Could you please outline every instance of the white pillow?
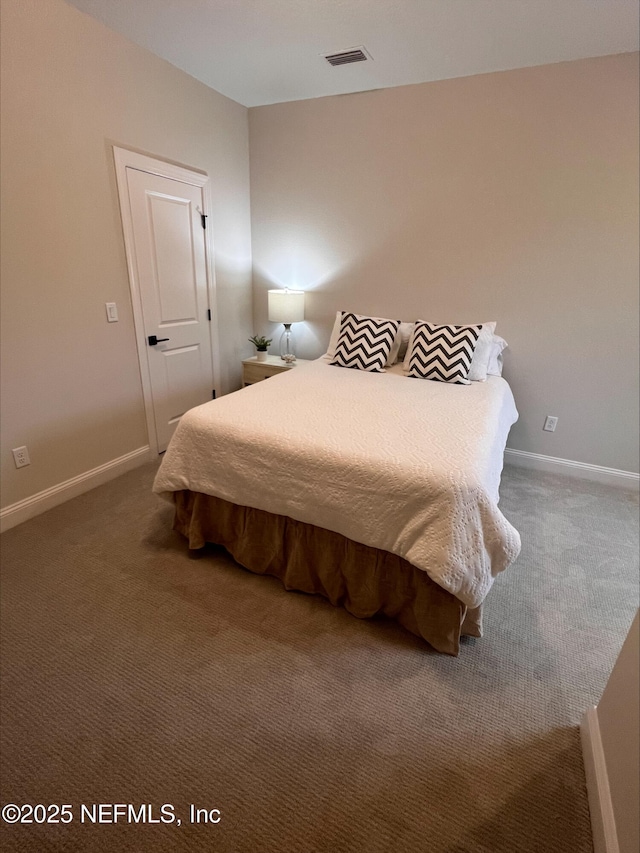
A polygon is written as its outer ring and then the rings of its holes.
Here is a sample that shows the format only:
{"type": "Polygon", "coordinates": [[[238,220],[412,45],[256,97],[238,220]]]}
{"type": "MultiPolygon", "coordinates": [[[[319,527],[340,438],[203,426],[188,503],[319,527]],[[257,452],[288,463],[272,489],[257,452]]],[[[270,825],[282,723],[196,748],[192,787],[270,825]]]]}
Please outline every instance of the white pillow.
{"type": "Polygon", "coordinates": [[[483,323],[474,353],[469,373],[467,378],[471,381],[486,381],[489,361],[491,356],[494,333],[497,322],[483,323]]]}
{"type": "Polygon", "coordinates": [[[491,375],[502,376],[503,360],[502,352],[508,345],[506,341],[499,336],[494,335],[493,338],[487,370],[487,375],[491,375]]]}
{"type": "Polygon", "coordinates": [[[337,344],[340,332],[341,318],[342,313],[339,309],[336,313],[336,315],[327,350],[323,357],[328,360],[334,357],[337,344]]]}
{"type": "MultiPolygon", "coordinates": [[[[402,358],[406,350],[410,335],[413,329],[414,323],[409,323],[401,322],[400,326],[393,343],[385,366],[388,368],[400,360],[399,353],[403,349],[402,358]]],[[[334,358],[340,332],[341,324],[342,310],[337,310],[335,319],[327,351],[323,357],[330,361],[334,358]]],[[[388,318],[373,318],[377,320],[383,320],[388,318]]]]}
{"type": "MultiPolygon", "coordinates": [[[[404,361],[411,335],[415,326],[415,322],[401,322],[399,331],[400,333],[400,341],[395,363],[404,361]]],[[[393,349],[391,354],[393,356],[393,349]]]]}

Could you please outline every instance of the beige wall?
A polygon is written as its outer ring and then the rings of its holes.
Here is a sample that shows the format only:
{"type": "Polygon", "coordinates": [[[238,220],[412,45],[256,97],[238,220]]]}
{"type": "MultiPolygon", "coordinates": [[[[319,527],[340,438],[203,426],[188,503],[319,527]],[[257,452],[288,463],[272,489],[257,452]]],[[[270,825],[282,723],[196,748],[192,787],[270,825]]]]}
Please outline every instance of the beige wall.
{"type": "Polygon", "coordinates": [[[301,355],[316,357],[326,348],[333,314],[340,308],[409,320],[417,318],[454,322],[498,321],[497,332],[508,340],[505,374],[512,386],[521,417],[510,435],[510,448],[635,472],[638,464],[638,54],[629,54],[370,92],[254,108],[249,111],[255,332],[277,331],[266,319],[266,288],[293,284],[309,291],[306,327],[301,327],[301,355]],[[546,413],[560,417],[555,434],[541,431],[546,413]]]}
{"type": "Polygon", "coordinates": [[[640,847],[640,716],[639,694],[640,632],[638,613],[635,618],[597,708],[598,720],[619,845],[620,853],[636,853],[640,847]]]}
{"type": "Polygon", "coordinates": [[[146,445],[147,437],[111,145],[134,148],[209,173],[214,201],[209,220],[213,229],[221,343],[222,392],[239,385],[240,359],[248,354],[246,339],[251,332],[251,279],[247,110],[58,0],[2,0],[2,506],[7,506],[146,445]],[[10,448],[27,444],[32,466],[15,471],[10,448]],[[104,302],[116,301],[121,321],[107,324],[104,302]]]}

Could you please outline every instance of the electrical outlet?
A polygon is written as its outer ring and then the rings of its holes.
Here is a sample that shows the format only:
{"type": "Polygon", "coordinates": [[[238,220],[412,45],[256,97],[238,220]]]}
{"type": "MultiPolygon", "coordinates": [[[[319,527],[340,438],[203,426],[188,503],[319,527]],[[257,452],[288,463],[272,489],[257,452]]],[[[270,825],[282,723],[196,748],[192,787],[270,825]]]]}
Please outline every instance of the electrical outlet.
{"type": "Polygon", "coordinates": [[[21,468],[30,465],[30,460],[27,447],[23,445],[22,447],[16,448],[12,450],[13,455],[16,468],[21,468]]]}
{"type": "Polygon", "coordinates": [[[544,423],[543,430],[551,432],[555,431],[558,421],[558,417],[554,416],[547,416],[544,423]]]}

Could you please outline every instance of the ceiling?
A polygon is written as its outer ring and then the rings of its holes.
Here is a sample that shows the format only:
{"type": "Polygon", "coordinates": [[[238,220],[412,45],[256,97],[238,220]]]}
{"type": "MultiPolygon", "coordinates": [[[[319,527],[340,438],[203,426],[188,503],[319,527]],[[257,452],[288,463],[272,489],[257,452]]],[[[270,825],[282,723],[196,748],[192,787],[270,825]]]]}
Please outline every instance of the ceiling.
{"type": "Polygon", "coordinates": [[[66,0],[71,4],[246,107],[402,85],[638,50],[639,0],[66,0]],[[329,65],[323,55],[363,46],[372,59],[339,67],[329,65]]]}

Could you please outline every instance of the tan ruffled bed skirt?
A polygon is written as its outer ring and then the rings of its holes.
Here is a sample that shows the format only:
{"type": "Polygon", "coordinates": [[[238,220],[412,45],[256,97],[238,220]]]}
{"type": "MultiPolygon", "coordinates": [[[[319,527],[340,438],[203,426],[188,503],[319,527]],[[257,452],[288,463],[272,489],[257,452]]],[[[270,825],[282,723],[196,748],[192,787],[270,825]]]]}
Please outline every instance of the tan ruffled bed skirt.
{"type": "Polygon", "coordinates": [[[482,606],[470,609],[430,579],[428,575],[398,556],[354,542],[339,534],[286,517],[251,508],[239,506],[218,498],[185,490],[174,493],[175,509],[174,528],[187,538],[191,549],[202,548],[207,542],[223,546],[239,564],[255,573],[272,575],[280,579],[286,589],[322,595],[334,605],[343,607],[356,617],[366,618],[381,614],[391,617],[412,633],[424,639],[439,652],[458,655],[461,635],[480,637],[482,633],[482,606]]]}

